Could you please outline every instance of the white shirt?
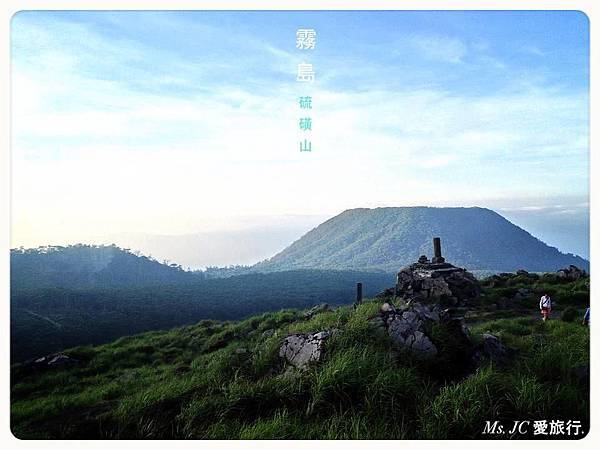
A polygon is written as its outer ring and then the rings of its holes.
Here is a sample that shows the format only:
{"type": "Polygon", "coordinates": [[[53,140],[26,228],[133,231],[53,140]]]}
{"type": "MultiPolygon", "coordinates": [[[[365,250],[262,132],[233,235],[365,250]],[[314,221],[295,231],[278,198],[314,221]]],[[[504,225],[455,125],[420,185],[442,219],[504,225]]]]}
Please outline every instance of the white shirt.
{"type": "Polygon", "coordinates": [[[545,308],[551,308],[552,304],[552,302],[550,296],[545,295],[541,297],[539,305],[540,305],[540,309],[545,308]]]}

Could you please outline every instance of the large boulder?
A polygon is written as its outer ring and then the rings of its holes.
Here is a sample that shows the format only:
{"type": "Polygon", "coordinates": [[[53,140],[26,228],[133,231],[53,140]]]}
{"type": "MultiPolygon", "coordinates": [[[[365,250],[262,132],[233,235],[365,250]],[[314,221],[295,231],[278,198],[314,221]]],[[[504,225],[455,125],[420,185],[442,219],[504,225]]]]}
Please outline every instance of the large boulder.
{"type": "Polygon", "coordinates": [[[284,359],[290,364],[298,369],[305,370],[309,367],[311,363],[317,362],[321,360],[323,352],[323,342],[333,334],[329,331],[322,331],[317,333],[310,333],[306,334],[302,333],[293,334],[285,338],[285,339],[279,350],[279,356],[284,359]]]}

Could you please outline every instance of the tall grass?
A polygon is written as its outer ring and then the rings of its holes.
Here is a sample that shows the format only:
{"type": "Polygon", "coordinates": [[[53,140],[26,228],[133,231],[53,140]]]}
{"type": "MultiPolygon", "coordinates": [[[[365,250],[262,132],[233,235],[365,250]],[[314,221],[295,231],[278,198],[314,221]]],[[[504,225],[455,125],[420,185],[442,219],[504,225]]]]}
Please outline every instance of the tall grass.
{"type": "Polygon", "coordinates": [[[563,417],[589,423],[588,386],[576,376],[575,369],[589,360],[589,329],[579,324],[554,320],[544,323],[531,317],[495,320],[477,324],[472,330],[474,341],[484,332],[492,332],[520,352],[507,368],[483,363],[476,371],[466,374],[452,368],[455,348],[464,345],[444,328],[429,330],[442,353],[453,357],[426,363],[416,360],[393,345],[386,333],[376,329],[369,319],[376,315],[380,304],[369,300],[357,308],[344,307],[306,319],[297,311],[270,313],[235,323],[204,321],[194,326],[128,337],[99,347],[80,347],[68,352],[82,361],[78,366],[41,373],[28,373],[17,367],[13,368],[11,418],[11,429],[21,438],[95,438],[326,439],[479,438],[486,420],[538,419],[563,417]],[[314,332],[325,329],[337,330],[325,343],[323,361],[302,373],[286,365],[278,356],[279,345],[287,333],[314,332]]]}

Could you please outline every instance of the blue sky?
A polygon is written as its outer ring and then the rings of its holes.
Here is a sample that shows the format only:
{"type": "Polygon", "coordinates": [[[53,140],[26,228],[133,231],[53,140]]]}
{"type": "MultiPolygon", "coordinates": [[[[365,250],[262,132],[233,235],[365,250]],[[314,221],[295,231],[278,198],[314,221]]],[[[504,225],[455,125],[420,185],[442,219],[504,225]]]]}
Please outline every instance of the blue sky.
{"type": "Polygon", "coordinates": [[[327,217],[353,207],[421,205],[491,207],[560,248],[588,256],[588,20],[579,12],[388,12],[20,12],[12,20],[13,136],[13,245],[88,241],[116,233],[181,234],[267,225],[273,217],[327,217]],[[298,95],[313,95],[313,153],[298,152],[298,95]],[[318,42],[314,52],[294,48],[297,28],[315,28],[318,42]],[[313,63],[317,82],[307,86],[295,81],[297,63],[313,63]]]}

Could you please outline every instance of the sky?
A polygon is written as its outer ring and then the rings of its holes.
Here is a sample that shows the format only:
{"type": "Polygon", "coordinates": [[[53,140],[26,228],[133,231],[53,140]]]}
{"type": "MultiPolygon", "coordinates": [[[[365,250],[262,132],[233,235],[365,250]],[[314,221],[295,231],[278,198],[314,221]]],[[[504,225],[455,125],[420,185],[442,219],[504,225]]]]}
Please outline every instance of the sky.
{"type": "Polygon", "coordinates": [[[217,12],[18,12],[11,23],[12,119],[12,246],[114,241],[116,236],[185,236],[210,233],[243,233],[275,227],[307,231],[322,220],[354,207],[429,205],[434,206],[486,206],[496,211],[559,249],[589,257],[588,20],[581,12],[217,12]],[[298,120],[307,113],[298,106],[299,95],[313,98],[312,131],[300,131],[298,120]],[[296,30],[311,27],[317,34],[315,50],[296,49],[296,30]],[[313,63],[315,83],[302,83],[296,80],[298,63],[313,63]],[[299,142],[307,137],[312,143],[312,152],[299,152],[299,142]]]}

